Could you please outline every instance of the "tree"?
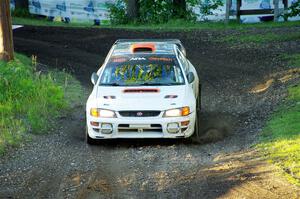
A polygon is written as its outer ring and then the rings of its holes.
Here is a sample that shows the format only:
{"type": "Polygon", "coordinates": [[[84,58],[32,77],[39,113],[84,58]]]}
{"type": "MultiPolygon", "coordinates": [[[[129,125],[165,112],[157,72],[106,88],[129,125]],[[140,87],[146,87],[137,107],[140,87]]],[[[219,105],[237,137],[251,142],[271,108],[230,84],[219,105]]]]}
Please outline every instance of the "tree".
{"type": "Polygon", "coordinates": [[[283,17],[287,19],[289,17],[293,17],[300,16],[300,0],[296,1],[292,1],[292,3],[290,7],[288,8],[288,12],[284,14],[283,13],[283,17]]]}
{"type": "Polygon", "coordinates": [[[139,14],[137,13],[139,13],[138,9],[139,11],[139,7],[138,4],[139,6],[138,0],[128,0],[127,5],[127,15],[129,20],[135,20],[137,19],[139,14]]]}
{"type": "Polygon", "coordinates": [[[15,8],[18,9],[24,9],[28,10],[28,0],[15,0],[15,8]]]}
{"type": "Polygon", "coordinates": [[[174,4],[173,11],[173,16],[177,18],[185,18],[186,16],[187,9],[187,5],[186,0],[173,0],[173,6],[174,4]]]}
{"type": "Polygon", "coordinates": [[[1,0],[0,7],[0,60],[10,61],[11,60],[14,58],[13,51],[13,43],[12,30],[12,26],[10,12],[10,1],[8,0],[1,0]]]}

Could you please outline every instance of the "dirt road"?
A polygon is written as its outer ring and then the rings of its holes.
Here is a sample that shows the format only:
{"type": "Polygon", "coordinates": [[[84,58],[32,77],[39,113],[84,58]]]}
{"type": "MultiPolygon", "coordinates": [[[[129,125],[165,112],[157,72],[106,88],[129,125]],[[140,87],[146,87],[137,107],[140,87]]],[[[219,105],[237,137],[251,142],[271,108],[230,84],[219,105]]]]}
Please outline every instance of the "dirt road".
{"type": "MultiPolygon", "coordinates": [[[[115,29],[80,29],[36,27],[24,27],[13,32],[16,51],[30,56],[37,55],[39,61],[50,66],[71,71],[82,83],[88,93],[91,89],[90,74],[98,69],[114,41],[120,38],[180,38],[187,49],[187,56],[196,67],[203,84],[202,99],[203,110],[200,120],[202,133],[213,128],[203,139],[203,143],[199,144],[181,140],[122,140],[106,142],[95,146],[87,146],[84,142],[84,102],[76,106],[72,115],[59,121],[60,127],[47,135],[34,136],[32,142],[0,158],[0,198],[196,198],[300,198],[299,188],[292,186],[279,176],[277,169],[266,163],[263,159],[251,146],[255,143],[267,117],[273,109],[286,95],[285,86],[276,80],[287,74],[288,66],[278,58],[281,52],[300,51],[300,42],[292,42],[270,43],[262,45],[232,46],[227,43],[216,42],[225,36],[238,33],[232,30],[218,31],[171,32],[128,31],[115,29]],[[275,80],[273,84],[266,83],[271,77],[275,80]]],[[[251,32],[285,31],[299,31],[299,28],[287,28],[283,29],[249,30],[251,32]]]]}

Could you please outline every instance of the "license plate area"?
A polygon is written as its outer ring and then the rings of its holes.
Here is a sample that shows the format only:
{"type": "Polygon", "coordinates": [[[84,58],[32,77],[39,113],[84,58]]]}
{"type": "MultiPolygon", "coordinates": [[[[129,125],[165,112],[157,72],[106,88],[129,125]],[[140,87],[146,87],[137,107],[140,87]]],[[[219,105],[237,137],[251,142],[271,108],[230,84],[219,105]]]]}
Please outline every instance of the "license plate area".
{"type": "Polygon", "coordinates": [[[130,123],[129,128],[140,129],[147,129],[151,128],[151,124],[131,124],[130,123]]]}
{"type": "Polygon", "coordinates": [[[134,133],[142,133],[153,132],[157,132],[162,133],[162,126],[159,124],[119,124],[118,127],[118,132],[123,133],[121,132],[127,133],[131,132],[134,133]]]}

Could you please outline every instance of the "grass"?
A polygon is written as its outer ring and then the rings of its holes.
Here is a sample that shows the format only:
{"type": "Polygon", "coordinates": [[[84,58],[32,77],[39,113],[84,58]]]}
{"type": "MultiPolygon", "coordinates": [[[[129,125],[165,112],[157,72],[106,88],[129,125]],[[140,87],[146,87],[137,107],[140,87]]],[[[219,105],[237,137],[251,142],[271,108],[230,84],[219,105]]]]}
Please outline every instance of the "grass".
{"type": "Polygon", "coordinates": [[[283,27],[300,26],[300,21],[282,22],[255,23],[251,24],[239,24],[234,21],[232,21],[227,25],[222,22],[189,22],[181,20],[173,20],[167,23],[163,24],[136,24],[116,25],[112,25],[94,26],[88,23],[76,23],[76,22],[68,24],[60,22],[51,22],[44,19],[31,18],[13,17],[13,23],[17,25],[25,25],[44,26],[48,26],[71,27],[78,28],[78,27],[85,28],[116,28],[134,30],[149,30],[172,31],[188,31],[206,29],[212,30],[229,29],[236,29],[259,28],[268,28],[283,27]]]}
{"type": "Polygon", "coordinates": [[[283,172],[290,182],[300,185],[300,119],[300,84],[296,86],[289,88],[289,94],[288,101],[293,105],[285,105],[280,108],[279,111],[273,114],[272,118],[268,121],[263,133],[261,142],[258,146],[261,150],[271,162],[279,167],[283,172]]]}
{"type": "MultiPolygon", "coordinates": [[[[300,83],[297,85],[293,86],[288,89],[288,96],[286,102],[281,106],[278,109],[272,116],[266,125],[261,136],[261,141],[257,146],[266,156],[269,161],[274,164],[278,166],[282,171],[289,181],[300,186],[300,118],[300,83]]],[[[286,54],[281,57],[290,63],[288,64],[294,68],[300,67],[300,54],[286,54]]]]}
{"type": "Polygon", "coordinates": [[[281,58],[289,62],[288,63],[288,64],[293,67],[300,67],[300,52],[299,54],[295,53],[297,54],[286,54],[282,55],[282,57],[281,58]]]}
{"type": "MultiPolygon", "coordinates": [[[[268,160],[278,166],[283,172],[290,182],[295,184],[300,185],[300,117],[300,84],[288,88],[288,93],[287,102],[283,105],[273,114],[271,118],[267,123],[262,135],[260,144],[257,145],[266,156],[268,160]]],[[[294,54],[292,55],[287,55],[281,56],[285,59],[289,60],[289,64],[293,67],[300,67],[300,54],[294,54]]]]}
{"type": "MultiPolygon", "coordinates": [[[[29,136],[29,132],[37,134],[44,133],[55,124],[55,119],[67,113],[68,108],[71,106],[71,102],[66,99],[71,98],[75,100],[79,98],[74,93],[74,89],[80,87],[80,84],[71,76],[63,72],[54,71],[46,74],[42,74],[35,69],[30,59],[22,55],[17,54],[15,60],[7,63],[1,61],[0,64],[0,154],[3,154],[8,148],[17,146],[24,141],[28,140],[29,136]]],[[[77,93],[81,93],[79,89],[77,93]]]]}
{"type": "Polygon", "coordinates": [[[26,18],[18,17],[14,17],[12,18],[13,24],[18,25],[23,25],[40,26],[45,26],[62,27],[73,27],[75,28],[80,27],[82,28],[93,27],[92,24],[86,23],[71,23],[69,24],[61,22],[55,21],[48,21],[47,19],[43,18],[26,18]]]}
{"type": "Polygon", "coordinates": [[[265,43],[275,41],[281,42],[286,41],[291,41],[300,40],[300,32],[291,32],[287,34],[281,34],[275,33],[269,32],[271,33],[252,34],[232,35],[227,36],[221,39],[222,42],[227,42],[234,43],[238,42],[239,43],[265,43]]]}

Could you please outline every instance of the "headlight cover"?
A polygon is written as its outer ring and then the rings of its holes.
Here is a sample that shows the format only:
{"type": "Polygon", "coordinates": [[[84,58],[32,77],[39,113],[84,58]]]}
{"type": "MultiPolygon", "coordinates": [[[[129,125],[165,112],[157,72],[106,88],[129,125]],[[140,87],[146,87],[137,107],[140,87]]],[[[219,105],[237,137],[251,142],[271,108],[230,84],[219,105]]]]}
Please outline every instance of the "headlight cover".
{"type": "Polygon", "coordinates": [[[164,114],[164,117],[177,117],[186,116],[190,114],[190,109],[187,105],[186,107],[179,108],[166,110],[164,114]]]}
{"type": "Polygon", "coordinates": [[[116,116],[115,112],[111,110],[103,109],[95,108],[91,108],[90,111],[90,115],[94,117],[109,118],[115,118],[116,116]]]}

